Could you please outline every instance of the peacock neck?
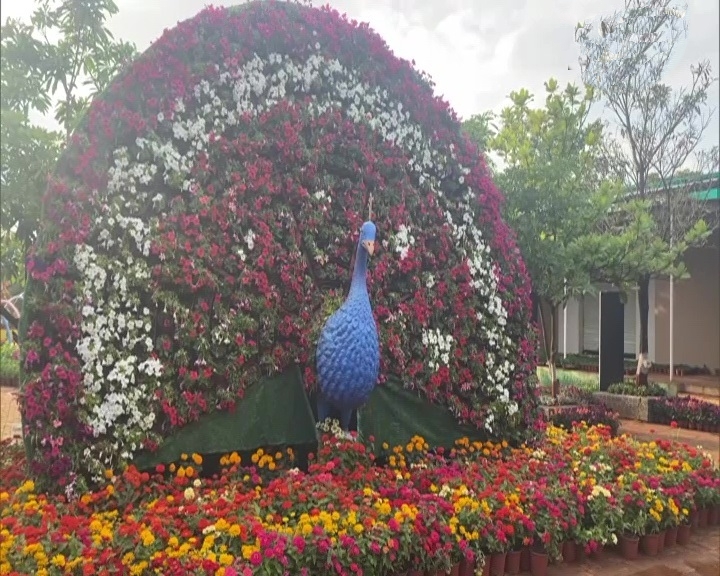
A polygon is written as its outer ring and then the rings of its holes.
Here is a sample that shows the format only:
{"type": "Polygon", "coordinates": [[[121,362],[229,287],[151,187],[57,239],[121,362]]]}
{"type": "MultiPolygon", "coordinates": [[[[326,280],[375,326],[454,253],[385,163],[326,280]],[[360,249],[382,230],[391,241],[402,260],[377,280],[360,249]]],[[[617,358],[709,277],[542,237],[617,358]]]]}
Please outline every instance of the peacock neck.
{"type": "Polygon", "coordinates": [[[368,254],[361,244],[358,244],[352,278],[349,297],[360,297],[368,295],[367,288],[367,268],[368,254]]]}

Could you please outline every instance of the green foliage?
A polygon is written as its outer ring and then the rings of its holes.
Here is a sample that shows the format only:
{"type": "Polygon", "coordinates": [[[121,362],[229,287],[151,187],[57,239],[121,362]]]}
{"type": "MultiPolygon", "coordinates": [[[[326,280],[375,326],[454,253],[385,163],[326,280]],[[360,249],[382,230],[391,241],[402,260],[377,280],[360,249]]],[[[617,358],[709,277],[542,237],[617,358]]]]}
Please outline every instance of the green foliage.
{"type": "Polygon", "coordinates": [[[20,370],[20,365],[18,357],[18,348],[17,344],[11,344],[7,341],[4,341],[0,346],[0,378],[14,380],[19,378],[20,370]]]}
{"type": "Polygon", "coordinates": [[[588,233],[594,231],[614,200],[616,189],[604,182],[600,164],[602,125],[598,122],[588,122],[588,116],[594,97],[591,89],[583,91],[571,84],[561,91],[556,81],[552,79],[545,84],[547,94],[544,108],[531,108],[533,96],[525,89],[510,94],[512,106],[505,108],[501,115],[502,127],[490,141],[490,146],[502,159],[507,167],[497,180],[507,197],[505,217],[515,230],[537,294],[555,307],[560,306],[570,298],[592,290],[592,284],[581,242],[588,233]]]}
{"type": "Polygon", "coordinates": [[[608,392],[613,394],[650,397],[665,397],[667,394],[667,390],[657,383],[650,383],[645,386],[639,386],[633,382],[614,383],[608,387],[608,392]]]}
{"type": "Polygon", "coordinates": [[[3,240],[2,273],[4,279],[17,276],[24,267],[24,252],[35,237],[42,214],[42,200],[48,176],[56,162],[63,144],[86,110],[92,96],[103,89],[124,65],[134,57],[136,51],[133,45],[120,41],[115,41],[106,26],[107,19],[118,12],[113,0],[96,0],[80,2],[76,0],[39,0],[29,23],[9,18],[2,27],[1,61],[2,73],[0,92],[1,119],[0,123],[2,204],[0,219],[3,240]],[[52,111],[64,134],[33,125],[29,119],[31,113],[47,114],[52,111]],[[22,251],[11,238],[12,234],[24,249],[22,251]]]}
{"type": "MultiPolygon", "coordinates": [[[[488,152],[491,139],[496,135],[498,129],[496,123],[494,122],[495,116],[490,110],[483,113],[473,115],[462,123],[463,129],[468,136],[478,147],[481,152],[488,152]]],[[[486,160],[491,168],[495,168],[494,164],[491,159],[486,156],[486,160]]]]}

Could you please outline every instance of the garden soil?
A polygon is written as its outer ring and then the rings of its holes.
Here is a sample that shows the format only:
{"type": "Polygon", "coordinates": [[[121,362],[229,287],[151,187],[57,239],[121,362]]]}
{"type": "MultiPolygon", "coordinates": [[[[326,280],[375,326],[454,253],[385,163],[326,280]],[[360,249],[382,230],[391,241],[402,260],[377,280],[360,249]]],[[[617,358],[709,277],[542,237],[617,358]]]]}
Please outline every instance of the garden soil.
{"type": "Polygon", "coordinates": [[[588,559],[582,564],[554,565],[548,571],[548,576],[720,576],[720,527],[715,527],[694,532],[689,545],[666,548],[664,552],[655,558],[640,556],[639,560],[630,561],[622,559],[619,554],[609,550],[604,553],[601,560],[588,559]]]}

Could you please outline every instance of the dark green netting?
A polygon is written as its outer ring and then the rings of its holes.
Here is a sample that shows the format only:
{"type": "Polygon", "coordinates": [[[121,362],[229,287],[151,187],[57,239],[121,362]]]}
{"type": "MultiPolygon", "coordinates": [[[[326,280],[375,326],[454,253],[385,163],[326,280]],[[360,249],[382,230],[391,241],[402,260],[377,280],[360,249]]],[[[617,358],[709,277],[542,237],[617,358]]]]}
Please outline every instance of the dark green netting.
{"type": "Polygon", "coordinates": [[[216,454],[249,451],[262,447],[314,445],[317,441],[315,421],[305,390],[303,378],[298,367],[281,374],[265,380],[247,390],[243,399],[238,402],[234,412],[216,411],[204,415],[198,420],[183,427],[175,434],[167,438],[156,452],[139,454],[134,463],[140,469],[149,469],[160,463],[179,461],[181,453],[216,454]]]}
{"type": "Polygon", "coordinates": [[[385,441],[389,446],[404,445],[414,436],[419,435],[432,447],[452,447],[457,439],[467,437],[471,440],[485,440],[486,436],[483,431],[476,428],[459,424],[453,414],[446,408],[429,402],[414,391],[405,389],[398,380],[390,380],[382,386],[378,386],[365,407],[361,409],[358,418],[358,429],[364,438],[374,437],[376,446],[381,446],[385,441]]]}
{"type": "MultiPolygon", "coordinates": [[[[141,453],[134,461],[139,469],[150,469],[158,464],[178,461],[182,453],[215,454],[249,451],[262,447],[285,446],[314,446],[317,441],[315,420],[299,369],[295,368],[287,372],[266,380],[250,388],[233,412],[213,412],[186,426],[164,441],[159,450],[153,453],[141,453]]],[[[481,430],[458,424],[455,418],[446,408],[429,403],[415,392],[404,389],[397,380],[392,380],[375,390],[366,406],[361,409],[358,418],[358,429],[364,438],[373,437],[378,448],[385,442],[392,446],[406,444],[414,435],[421,435],[431,447],[452,447],[456,439],[466,436],[472,440],[484,440],[485,436],[481,430]]]]}

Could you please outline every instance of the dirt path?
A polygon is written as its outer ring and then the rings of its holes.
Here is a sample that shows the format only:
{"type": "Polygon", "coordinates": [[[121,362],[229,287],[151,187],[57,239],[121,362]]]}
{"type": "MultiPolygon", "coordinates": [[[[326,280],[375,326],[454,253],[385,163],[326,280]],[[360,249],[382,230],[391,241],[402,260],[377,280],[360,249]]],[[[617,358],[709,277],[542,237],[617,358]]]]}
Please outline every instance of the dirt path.
{"type": "Polygon", "coordinates": [[[0,439],[4,439],[12,436],[21,434],[21,421],[16,399],[15,395],[17,391],[17,388],[0,387],[0,439]]]}
{"type": "Polygon", "coordinates": [[[582,564],[562,564],[550,567],[547,576],[720,576],[720,527],[715,527],[694,532],[689,546],[675,546],[666,550],[655,558],[641,557],[634,561],[625,560],[613,550],[605,551],[601,560],[588,559],[582,564]]]}

